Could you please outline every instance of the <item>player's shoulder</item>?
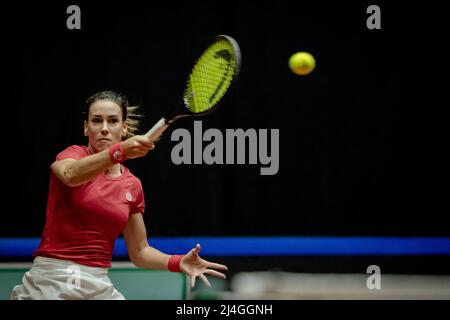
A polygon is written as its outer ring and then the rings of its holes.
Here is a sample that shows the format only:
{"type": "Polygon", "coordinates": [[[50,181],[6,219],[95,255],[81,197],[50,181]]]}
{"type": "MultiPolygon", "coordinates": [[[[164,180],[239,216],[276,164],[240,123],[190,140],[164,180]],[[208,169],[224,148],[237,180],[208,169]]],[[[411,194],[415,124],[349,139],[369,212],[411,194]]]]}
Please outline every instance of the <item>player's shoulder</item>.
{"type": "Polygon", "coordinates": [[[85,157],[89,155],[89,149],[85,146],[75,145],[71,145],[62,151],[58,153],[56,159],[59,160],[66,158],[70,158],[79,159],[85,157]]]}
{"type": "Polygon", "coordinates": [[[85,146],[79,145],[73,145],[69,146],[65,149],[62,151],[73,151],[81,153],[89,153],[89,149],[85,146]]]}
{"type": "Polygon", "coordinates": [[[141,180],[136,176],[135,176],[129,168],[122,164],[121,164],[125,170],[125,174],[127,179],[133,181],[133,183],[139,186],[142,186],[141,180]]]}

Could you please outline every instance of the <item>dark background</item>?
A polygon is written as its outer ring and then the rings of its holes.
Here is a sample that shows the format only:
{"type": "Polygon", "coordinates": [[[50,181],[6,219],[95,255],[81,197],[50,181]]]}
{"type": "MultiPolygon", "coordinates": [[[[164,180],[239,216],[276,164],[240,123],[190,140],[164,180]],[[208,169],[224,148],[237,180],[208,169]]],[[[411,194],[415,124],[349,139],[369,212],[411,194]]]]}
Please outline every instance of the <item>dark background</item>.
{"type": "Polygon", "coordinates": [[[449,236],[450,230],[443,213],[435,206],[438,201],[433,184],[433,69],[429,65],[431,43],[425,11],[407,2],[330,2],[244,1],[171,3],[64,1],[17,4],[6,13],[11,42],[7,64],[14,71],[9,83],[14,103],[9,106],[7,130],[12,134],[6,180],[11,191],[6,200],[13,205],[0,229],[1,237],[39,237],[44,227],[50,165],[58,152],[73,144],[84,144],[81,111],[86,98],[98,90],[115,90],[125,93],[132,104],[140,104],[145,114],[142,130],[146,131],[171,107],[178,101],[193,62],[215,34],[228,34],[239,42],[242,53],[242,67],[239,81],[221,109],[203,120],[203,130],[209,128],[280,129],[280,167],[277,176],[260,176],[260,165],[174,165],[169,155],[175,143],[170,141],[170,132],[181,127],[193,131],[193,119],[184,119],[174,124],[150,156],[125,163],[143,183],[147,206],[145,219],[150,236],[449,236]],[[316,57],[317,65],[313,73],[301,78],[288,69],[288,58],[297,51],[308,51],[316,57]],[[81,7],[81,30],[68,30],[66,9],[72,3],[81,7]],[[381,7],[381,30],[368,30],[366,9],[372,3],[381,7]]]}

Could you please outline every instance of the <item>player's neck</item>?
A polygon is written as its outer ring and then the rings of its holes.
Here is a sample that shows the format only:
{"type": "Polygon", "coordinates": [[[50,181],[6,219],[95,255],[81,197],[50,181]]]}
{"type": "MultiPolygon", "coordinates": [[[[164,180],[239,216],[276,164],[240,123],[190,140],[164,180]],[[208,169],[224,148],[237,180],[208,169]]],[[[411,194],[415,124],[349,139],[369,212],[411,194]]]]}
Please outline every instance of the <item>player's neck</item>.
{"type": "Polygon", "coordinates": [[[120,164],[116,164],[111,167],[107,169],[106,168],[105,174],[110,177],[118,177],[122,175],[123,173],[123,169],[121,165],[120,164]]]}

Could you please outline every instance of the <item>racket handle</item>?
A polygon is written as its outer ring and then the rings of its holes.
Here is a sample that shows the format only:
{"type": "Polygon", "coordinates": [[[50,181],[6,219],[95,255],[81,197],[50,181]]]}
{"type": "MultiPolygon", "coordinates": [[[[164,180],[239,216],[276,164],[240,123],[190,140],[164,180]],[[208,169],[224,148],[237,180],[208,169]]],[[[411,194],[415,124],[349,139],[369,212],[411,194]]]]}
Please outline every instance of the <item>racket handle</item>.
{"type": "Polygon", "coordinates": [[[153,141],[157,141],[158,139],[161,135],[169,126],[169,124],[167,124],[165,118],[162,118],[144,135],[148,138],[153,141]]]}

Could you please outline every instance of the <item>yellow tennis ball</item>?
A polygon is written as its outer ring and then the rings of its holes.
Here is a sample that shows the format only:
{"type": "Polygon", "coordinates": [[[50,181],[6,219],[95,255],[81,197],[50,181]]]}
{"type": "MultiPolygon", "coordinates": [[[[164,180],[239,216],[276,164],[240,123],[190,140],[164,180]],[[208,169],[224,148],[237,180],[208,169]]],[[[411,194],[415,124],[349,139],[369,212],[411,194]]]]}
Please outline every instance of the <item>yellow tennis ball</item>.
{"type": "Polygon", "coordinates": [[[306,75],[310,73],[314,70],[316,63],[315,59],[310,53],[306,52],[297,52],[290,57],[289,62],[289,66],[292,71],[293,72],[298,75],[306,75]]]}

